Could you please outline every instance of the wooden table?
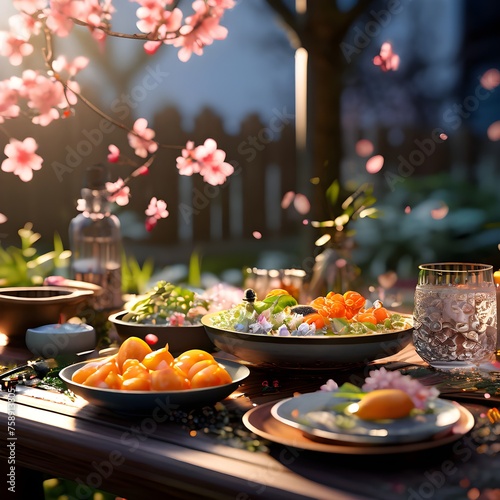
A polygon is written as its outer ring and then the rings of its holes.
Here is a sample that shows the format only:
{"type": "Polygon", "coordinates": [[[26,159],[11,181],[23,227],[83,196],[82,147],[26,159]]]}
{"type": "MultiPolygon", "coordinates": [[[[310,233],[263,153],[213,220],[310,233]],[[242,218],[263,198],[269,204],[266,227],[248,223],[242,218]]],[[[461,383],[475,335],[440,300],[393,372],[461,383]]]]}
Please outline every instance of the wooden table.
{"type": "MultiPolygon", "coordinates": [[[[356,373],[367,375],[368,367],[352,367],[326,372],[299,372],[251,368],[251,375],[225,402],[219,414],[227,419],[225,429],[210,430],[210,422],[197,427],[188,415],[177,414],[172,422],[163,414],[141,417],[120,416],[89,405],[79,399],[72,401],[64,395],[18,386],[15,395],[0,391],[0,456],[4,467],[9,457],[15,459],[16,487],[19,497],[24,486],[24,498],[37,499],[31,488],[40,477],[62,477],[78,482],[78,498],[85,498],[90,488],[100,488],[132,500],[172,498],[197,499],[205,498],[243,500],[256,499],[393,499],[464,498],[485,499],[500,498],[500,460],[498,440],[500,424],[491,424],[486,415],[487,408],[499,404],[493,398],[463,403],[476,417],[476,425],[472,432],[453,444],[420,452],[374,456],[323,453],[270,442],[249,433],[241,424],[241,415],[252,407],[291,396],[296,392],[316,391],[329,377],[341,382],[356,373]],[[279,388],[275,393],[269,390],[275,379],[279,388]],[[485,440],[485,430],[497,437],[485,440]],[[491,490],[497,496],[486,496],[491,490]]],[[[411,347],[385,361],[390,368],[404,367],[408,363],[422,363],[411,347]]],[[[3,495],[9,483],[0,484],[0,498],[15,498],[3,495]]]]}

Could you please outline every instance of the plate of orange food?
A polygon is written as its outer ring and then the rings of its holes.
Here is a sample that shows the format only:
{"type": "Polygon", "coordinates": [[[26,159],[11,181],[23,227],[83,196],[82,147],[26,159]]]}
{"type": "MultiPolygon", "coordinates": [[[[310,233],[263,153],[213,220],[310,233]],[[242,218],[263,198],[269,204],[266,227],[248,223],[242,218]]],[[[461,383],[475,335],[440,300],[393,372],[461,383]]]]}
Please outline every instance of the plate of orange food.
{"type": "Polygon", "coordinates": [[[167,346],[154,350],[143,340],[137,337],[130,337],[120,347],[117,353],[106,357],[73,364],[61,370],[59,374],[70,390],[91,404],[119,413],[144,415],[157,411],[175,410],[180,407],[198,407],[215,403],[228,397],[250,373],[248,368],[236,362],[219,360],[210,353],[199,349],[191,349],[175,357],[169,351],[167,346]]]}

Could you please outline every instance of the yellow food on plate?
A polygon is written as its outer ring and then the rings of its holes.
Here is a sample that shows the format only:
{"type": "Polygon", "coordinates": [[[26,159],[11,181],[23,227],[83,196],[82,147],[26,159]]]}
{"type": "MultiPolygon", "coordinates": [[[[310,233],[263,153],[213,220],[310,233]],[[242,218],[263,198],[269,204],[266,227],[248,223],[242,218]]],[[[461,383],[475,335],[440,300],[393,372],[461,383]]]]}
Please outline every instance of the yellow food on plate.
{"type": "Polygon", "coordinates": [[[364,420],[380,420],[406,418],[414,407],[413,401],[407,393],[398,389],[379,389],[371,392],[364,396],[358,404],[358,409],[353,413],[358,417],[364,420]]]}
{"type": "Polygon", "coordinates": [[[210,353],[197,349],[191,349],[174,358],[169,351],[167,346],[154,351],[142,339],[135,337],[129,337],[120,347],[117,354],[97,361],[89,362],[74,372],[72,381],[87,386],[105,389],[115,389],[127,391],[176,391],[180,390],[206,388],[232,383],[232,378],[225,368],[216,361],[210,353]]]}

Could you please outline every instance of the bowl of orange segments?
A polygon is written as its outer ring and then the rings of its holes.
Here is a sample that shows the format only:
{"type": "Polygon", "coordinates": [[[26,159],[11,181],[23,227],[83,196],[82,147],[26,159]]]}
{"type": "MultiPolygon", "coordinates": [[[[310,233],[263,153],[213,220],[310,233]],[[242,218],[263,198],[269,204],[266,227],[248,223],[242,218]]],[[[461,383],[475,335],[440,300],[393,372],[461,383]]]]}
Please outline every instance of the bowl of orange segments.
{"type": "Polygon", "coordinates": [[[117,353],[106,357],[74,364],[62,369],[59,374],[70,390],[91,404],[119,413],[143,415],[155,415],[182,407],[198,407],[215,403],[228,397],[250,373],[248,368],[235,362],[218,360],[209,352],[198,349],[191,349],[175,357],[170,352],[167,346],[154,350],[143,340],[137,337],[129,337],[120,347],[117,353]]]}

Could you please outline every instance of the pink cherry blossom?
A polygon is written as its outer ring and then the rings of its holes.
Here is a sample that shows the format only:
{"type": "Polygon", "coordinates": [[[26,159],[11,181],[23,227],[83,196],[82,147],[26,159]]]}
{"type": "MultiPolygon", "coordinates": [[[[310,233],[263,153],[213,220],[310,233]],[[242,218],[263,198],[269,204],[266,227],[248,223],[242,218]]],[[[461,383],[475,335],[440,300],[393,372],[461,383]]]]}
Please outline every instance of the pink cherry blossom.
{"type": "Polygon", "coordinates": [[[56,58],[52,64],[53,69],[58,73],[66,73],[66,77],[69,78],[74,77],[78,72],[87,67],[89,60],[88,58],[83,56],[79,56],[72,60],[68,61],[65,56],[62,55],[56,58]]]}
{"type": "Polygon", "coordinates": [[[202,55],[204,47],[213,43],[213,40],[221,40],[227,38],[227,29],[219,25],[222,13],[222,9],[219,11],[215,9],[211,10],[209,6],[202,0],[196,0],[193,4],[194,14],[185,19],[186,24],[180,28],[180,36],[173,41],[173,45],[177,47],[181,47],[178,54],[179,59],[184,62],[188,61],[193,53],[197,55],[202,55]]]}
{"type": "Polygon", "coordinates": [[[376,66],[380,66],[382,71],[395,71],[399,68],[400,59],[398,55],[393,52],[392,45],[388,42],[384,42],[381,47],[379,55],[375,56],[373,62],[376,66]]]}
{"type": "Polygon", "coordinates": [[[152,231],[160,219],[168,217],[169,213],[167,209],[167,204],[164,200],[160,200],[153,196],[150,201],[145,213],[147,216],[145,223],[146,231],[152,231]]]}
{"type": "Polygon", "coordinates": [[[120,149],[115,145],[112,144],[108,146],[109,153],[107,157],[109,163],[116,163],[119,161],[120,157],[120,149]]]}
{"type": "Polygon", "coordinates": [[[182,156],[177,158],[177,166],[180,175],[192,176],[195,172],[203,176],[204,181],[212,185],[217,185],[222,184],[226,181],[227,177],[233,173],[234,169],[231,164],[224,162],[226,154],[223,150],[217,148],[217,144],[215,140],[211,139],[207,139],[204,144],[195,148],[193,142],[189,141],[186,146],[182,151],[182,156]]]}
{"type": "Polygon", "coordinates": [[[13,66],[19,66],[22,62],[24,57],[31,54],[34,50],[32,45],[28,43],[25,39],[19,38],[15,35],[7,32],[2,32],[0,35],[0,55],[7,57],[13,66]]]}
{"type": "Polygon", "coordinates": [[[148,207],[145,212],[146,215],[158,219],[164,218],[168,217],[169,213],[167,209],[167,203],[163,200],[153,197],[150,201],[148,207]]]}
{"type": "Polygon", "coordinates": [[[56,36],[64,37],[68,36],[74,25],[73,18],[79,19],[81,14],[84,3],[79,1],[76,2],[72,0],[50,0],[50,9],[47,9],[46,25],[56,36]]]}
{"type": "Polygon", "coordinates": [[[0,81],[0,123],[4,122],[6,118],[14,118],[18,116],[20,109],[17,104],[18,100],[18,93],[13,89],[9,80],[0,81]]]}
{"type": "Polygon", "coordinates": [[[59,118],[59,113],[56,108],[64,108],[67,104],[63,87],[61,83],[55,80],[49,79],[39,74],[36,78],[36,84],[28,88],[28,106],[32,109],[36,110],[39,114],[32,119],[33,123],[45,126],[49,124],[54,120],[59,118]]]}
{"type": "Polygon", "coordinates": [[[26,13],[31,15],[40,10],[44,9],[47,3],[47,0],[13,0],[13,5],[17,10],[26,12],[26,13]]]}
{"type": "Polygon", "coordinates": [[[114,202],[120,206],[124,206],[129,203],[130,189],[128,186],[125,186],[125,183],[121,177],[115,182],[106,182],[105,187],[109,194],[109,201],[114,202]]]}
{"type": "Polygon", "coordinates": [[[194,141],[188,141],[185,148],[182,151],[182,156],[177,157],[176,161],[176,165],[179,171],[180,175],[190,176],[195,173],[199,173],[200,169],[200,165],[194,156],[194,141]]]}
{"type": "Polygon", "coordinates": [[[153,139],[156,133],[151,129],[147,128],[148,123],[146,119],[140,118],[134,123],[133,132],[128,134],[128,140],[129,144],[135,151],[136,155],[142,158],[146,158],[149,153],[154,153],[158,148],[158,144],[153,139]]]}
{"type": "Polygon", "coordinates": [[[24,13],[20,13],[20,14],[9,17],[9,25],[12,32],[17,34],[21,38],[27,41],[33,35],[38,35],[42,27],[41,21],[35,17],[24,13]]]}
{"type": "Polygon", "coordinates": [[[5,146],[4,153],[8,158],[3,161],[1,165],[1,169],[6,172],[12,172],[19,177],[22,181],[27,182],[33,178],[33,170],[41,170],[43,159],[34,152],[38,149],[38,145],[34,139],[29,137],[21,141],[12,138],[9,143],[5,146]]]}
{"type": "Polygon", "coordinates": [[[202,146],[198,146],[194,151],[194,156],[200,165],[200,174],[203,177],[204,181],[212,185],[217,185],[222,184],[227,180],[225,179],[235,171],[231,164],[224,162],[226,154],[223,150],[217,148],[217,144],[215,140],[208,138],[202,146]]]}

